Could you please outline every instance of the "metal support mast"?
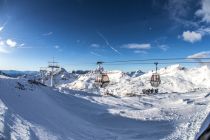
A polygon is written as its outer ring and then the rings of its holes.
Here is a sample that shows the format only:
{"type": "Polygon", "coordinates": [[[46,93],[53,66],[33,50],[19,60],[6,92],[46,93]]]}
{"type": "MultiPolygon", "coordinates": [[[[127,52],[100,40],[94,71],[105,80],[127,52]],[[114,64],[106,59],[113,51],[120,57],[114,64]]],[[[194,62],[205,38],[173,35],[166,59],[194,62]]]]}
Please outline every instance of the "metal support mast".
{"type": "Polygon", "coordinates": [[[41,80],[41,83],[44,84],[45,84],[44,81],[46,70],[48,68],[44,67],[40,67],[41,80]]]}
{"type": "Polygon", "coordinates": [[[156,65],[156,74],[157,72],[157,68],[158,62],[153,63],[156,65]]]}
{"type": "Polygon", "coordinates": [[[52,69],[51,70],[50,73],[51,80],[51,84],[50,82],[51,87],[54,87],[54,77],[53,79],[54,74],[54,70],[58,68],[60,68],[58,64],[59,63],[54,61],[54,57],[53,56],[53,61],[49,62],[47,63],[49,63],[48,68],[52,69]]]}

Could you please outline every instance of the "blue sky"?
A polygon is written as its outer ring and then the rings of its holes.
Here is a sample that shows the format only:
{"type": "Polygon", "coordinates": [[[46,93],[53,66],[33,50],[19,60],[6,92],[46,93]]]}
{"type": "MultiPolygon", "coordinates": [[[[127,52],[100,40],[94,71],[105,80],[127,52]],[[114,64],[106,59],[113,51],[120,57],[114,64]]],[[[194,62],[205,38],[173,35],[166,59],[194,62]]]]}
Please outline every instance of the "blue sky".
{"type": "MultiPolygon", "coordinates": [[[[60,64],[68,70],[81,69],[92,69],[96,66],[90,64],[99,60],[104,61],[139,59],[158,58],[185,57],[209,57],[210,53],[210,43],[209,39],[210,31],[210,1],[208,0],[122,0],[49,0],[0,0],[0,69],[33,70],[39,70],[39,67],[44,66],[54,57],[60,64]]],[[[106,65],[104,69],[119,69],[127,71],[137,69],[149,70],[153,68],[153,65],[116,65],[110,66],[106,65]]]]}

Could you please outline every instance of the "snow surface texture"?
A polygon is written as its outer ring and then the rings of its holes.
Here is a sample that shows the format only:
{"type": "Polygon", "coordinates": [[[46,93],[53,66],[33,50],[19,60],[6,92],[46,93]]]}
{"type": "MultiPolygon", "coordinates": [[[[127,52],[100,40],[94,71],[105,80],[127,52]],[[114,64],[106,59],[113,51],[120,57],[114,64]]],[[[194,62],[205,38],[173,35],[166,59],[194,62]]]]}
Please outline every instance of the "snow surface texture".
{"type": "MultiPolygon", "coordinates": [[[[208,129],[210,125],[210,111],[209,113],[204,122],[203,122],[201,127],[199,133],[197,133],[196,138],[197,139],[203,134],[205,130],[209,130],[208,129]]],[[[209,131],[206,132],[208,133],[206,136],[209,134],[209,131]]],[[[207,95],[210,96],[210,94],[207,95]]]]}
{"type": "MultiPolygon", "coordinates": [[[[151,88],[148,80],[152,72],[147,73],[140,76],[130,76],[120,71],[113,71],[109,73],[111,84],[104,90],[97,89],[94,85],[94,74],[90,73],[76,77],[68,83],[61,80],[57,84],[55,89],[44,86],[38,83],[28,82],[28,78],[9,78],[5,76],[0,76],[0,139],[25,140],[31,139],[52,140],[69,140],[142,140],[172,140],[176,139],[189,140],[193,139],[207,127],[201,126],[209,113],[210,109],[210,99],[209,88],[210,70],[204,66],[200,68],[188,69],[182,67],[178,65],[175,65],[170,67],[159,70],[162,80],[160,88],[161,93],[152,95],[141,95],[141,89],[146,88],[151,88]],[[116,96],[102,96],[101,93],[107,91],[116,96]],[[140,96],[130,97],[126,96],[129,93],[134,93],[140,96]]],[[[61,73],[57,75],[62,75],[62,71],[61,73]]]]}

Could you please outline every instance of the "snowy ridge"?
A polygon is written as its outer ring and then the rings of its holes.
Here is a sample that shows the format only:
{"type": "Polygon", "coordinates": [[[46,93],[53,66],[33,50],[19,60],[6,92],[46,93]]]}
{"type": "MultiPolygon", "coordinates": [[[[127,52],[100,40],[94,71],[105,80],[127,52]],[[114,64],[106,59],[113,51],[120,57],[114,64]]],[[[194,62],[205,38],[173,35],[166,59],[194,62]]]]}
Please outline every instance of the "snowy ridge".
{"type": "MultiPolygon", "coordinates": [[[[60,68],[54,72],[54,80],[55,86],[58,86],[65,83],[69,83],[74,81],[77,77],[77,74],[73,74],[68,72],[63,68],[60,68]]],[[[44,84],[50,86],[50,72],[48,69],[44,74],[44,84]]],[[[41,75],[39,75],[39,78],[41,78],[41,75]]]]}
{"type": "MultiPolygon", "coordinates": [[[[187,92],[192,91],[203,88],[205,89],[209,89],[210,87],[209,82],[210,84],[210,70],[207,66],[203,66],[199,68],[195,68],[189,69],[183,67],[179,65],[173,65],[166,68],[162,68],[157,72],[160,74],[161,78],[161,84],[159,88],[159,91],[163,93],[170,92],[168,93],[177,92],[187,92]]],[[[136,77],[131,77],[125,73],[124,73],[120,71],[111,71],[107,73],[110,78],[110,83],[106,90],[111,93],[118,96],[125,96],[128,94],[136,94],[138,95],[142,93],[142,89],[148,88],[152,88],[149,81],[152,74],[152,71],[136,77]]],[[[80,90],[89,92],[98,91],[94,86],[94,83],[95,75],[91,73],[88,74],[84,75],[82,75],[72,83],[65,84],[61,85],[66,89],[70,88],[68,89],[80,90]]],[[[100,94],[99,91],[98,94],[100,94]]]]}
{"type": "Polygon", "coordinates": [[[140,70],[136,70],[138,71],[129,72],[125,73],[131,77],[136,77],[140,76],[144,74],[145,73],[140,70]]]}
{"type": "MultiPolygon", "coordinates": [[[[77,79],[73,82],[61,85],[60,89],[65,90],[67,89],[80,90],[88,92],[93,93],[99,94],[100,92],[100,90],[96,87],[94,81],[95,83],[95,79],[97,75],[98,74],[92,73],[90,71],[90,73],[82,75],[79,76],[78,79],[77,79]]],[[[110,80],[111,81],[110,85],[115,85],[121,81],[119,80],[121,80],[126,77],[129,78],[129,76],[125,73],[121,71],[115,70],[116,71],[111,71],[107,72],[110,80]]]]}

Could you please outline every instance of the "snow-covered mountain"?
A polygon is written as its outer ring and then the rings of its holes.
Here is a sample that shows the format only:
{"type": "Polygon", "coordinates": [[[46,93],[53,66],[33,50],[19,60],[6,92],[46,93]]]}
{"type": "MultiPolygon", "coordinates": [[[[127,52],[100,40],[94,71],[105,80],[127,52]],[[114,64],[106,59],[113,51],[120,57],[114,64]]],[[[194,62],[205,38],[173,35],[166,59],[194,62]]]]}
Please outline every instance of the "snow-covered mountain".
{"type": "MultiPolygon", "coordinates": [[[[65,90],[70,89],[86,91],[86,92],[100,94],[101,89],[100,91],[97,86],[96,88],[95,81],[97,74],[95,73],[90,72],[90,73],[82,75],[81,75],[74,81],[70,83],[64,84],[63,83],[61,87],[60,88],[60,89],[65,90]]],[[[120,80],[127,78],[125,77],[130,78],[127,74],[123,72],[118,70],[113,70],[115,71],[109,71],[107,72],[110,80],[110,85],[115,85],[120,82],[121,82],[120,80]]]]}
{"type": "Polygon", "coordinates": [[[24,71],[10,70],[2,70],[2,72],[11,77],[17,77],[25,75],[36,75],[39,73],[36,71],[24,71]]]}
{"type": "MultiPolygon", "coordinates": [[[[188,69],[179,65],[173,65],[165,68],[161,68],[158,72],[160,74],[161,78],[161,84],[159,87],[159,91],[163,93],[181,92],[185,92],[194,91],[198,89],[210,89],[210,70],[207,66],[203,66],[196,68],[192,68],[188,69]]],[[[152,88],[150,84],[150,78],[153,72],[151,71],[142,75],[138,76],[131,76],[121,71],[110,71],[109,70],[108,75],[110,79],[110,84],[104,89],[114,95],[121,96],[125,96],[129,94],[136,94],[138,95],[142,93],[142,89],[145,89],[152,88]]],[[[97,89],[94,85],[94,80],[96,75],[94,73],[90,73],[88,74],[82,75],[78,77],[79,78],[74,81],[66,84],[63,84],[61,88],[68,89],[80,90],[84,91],[97,93],[100,94],[100,90],[97,89]]]]}
{"type": "MultiPolygon", "coordinates": [[[[153,71],[138,76],[130,75],[121,71],[117,70],[107,72],[110,79],[110,84],[104,89],[100,89],[95,86],[94,82],[96,74],[92,72],[84,74],[73,74],[68,72],[62,68],[57,70],[54,75],[54,79],[56,84],[55,88],[48,87],[40,83],[40,75],[26,75],[16,78],[9,77],[3,73],[0,76],[0,139],[18,139],[22,140],[33,139],[49,140],[56,139],[60,140],[65,139],[69,140],[73,139],[77,140],[86,139],[136,140],[143,139],[147,140],[168,139],[193,139],[201,134],[206,127],[206,123],[205,119],[209,113],[210,105],[210,98],[209,94],[210,84],[210,71],[208,67],[204,66],[197,68],[188,69],[179,65],[173,65],[168,67],[157,70],[161,77],[161,84],[159,88],[160,94],[150,95],[142,95],[142,89],[147,88],[151,88],[149,81],[153,71]],[[102,96],[103,92],[108,92],[116,96],[102,96]],[[132,94],[140,95],[142,96],[127,97],[132,94]]],[[[50,82],[50,72],[46,70],[44,81],[47,86],[50,82]]],[[[140,71],[135,73],[141,73],[140,71]]]]}
{"type": "MultiPolygon", "coordinates": [[[[76,90],[84,91],[92,93],[100,94],[105,91],[117,96],[124,96],[132,94],[138,95],[142,94],[142,89],[151,89],[150,80],[151,76],[153,72],[151,71],[144,73],[141,71],[137,71],[134,73],[125,73],[119,70],[109,71],[107,73],[110,79],[110,83],[105,89],[99,89],[96,87],[94,82],[97,75],[95,73],[91,72],[84,74],[75,74],[67,72],[65,69],[61,68],[54,74],[54,80],[56,87],[63,91],[71,89],[76,90]]],[[[203,66],[196,68],[192,68],[188,69],[179,65],[173,65],[157,70],[161,77],[161,83],[158,89],[161,93],[184,92],[194,91],[200,89],[210,89],[210,85],[208,84],[210,81],[210,70],[207,66],[203,66]]],[[[50,71],[46,71],[44,81],[45,85],[50,85],[50,71]]]]}
{"type": "MultiPolygon", "coordinates": [[[[194,92],[180,93],[169,93],[135,97],[122,97],[102,96],[90,93],[79,91],[69,90],[62,95],[58,90],[43,85],[36,81],[25,78],[12,78],[5,76],[0,76],[0,139],[25,140],[33,140],[37,139],[44,140],[84,140],[82,139],[89,140],[95,139],[106,140],[137,140],[141,139],[148,140],[155,140],[164,139],[168,140],[175,139],[184,139],[182,140],[194,139],[209,112],[210,98],[209,93],[204,90],[194,92]]],[[[116,80],[115,82],[119,82],[118,79],[130,79],[130,77],[119,71],[110,73],[110,78],[116,80]]],[[[91,78],[94,75],[90,73],[86,75],[82,75],[78,78],[83,83],[91,83],[91,78]]],[[[168,71],[179,68],[176,66],[168,68],[168,71]]],[[[200,70],[205,69],[205,67],[198,69],[200,70]]]]}
{"type": "Polygon", "coordinates": [[[144,72],[140,70],[136,70],[138,71],[126,72],[128,73],[125,73],[131,77],[136,77],[140,76],[144,74],[144,72]]]}
{"type": "MultiPolygon", "coordinates": [[[[58,86],[62,84],[69,83],[73,82],[76,78],[77,80],[78,74],[71,73],[67,72],[64,68],[60,68],[56,70],[53,75],[54,82],[55,86],[58,86]]],[[[50,76],[51,78],[50,74],[50,70],[46,70],[44,73],[44,79],[43,84],[50,86],[50,80],[51,82],[50,76]]],[[[42,78],[40,74],[38,78],[40,79],[40,82],[41,80],[43,77],[42,78]]]]}
{"type": "Polygon", "coordinates": [[[92,71],[88,70],[73,70],[72,73],[75,74],[86,74],[92,71]]]}

